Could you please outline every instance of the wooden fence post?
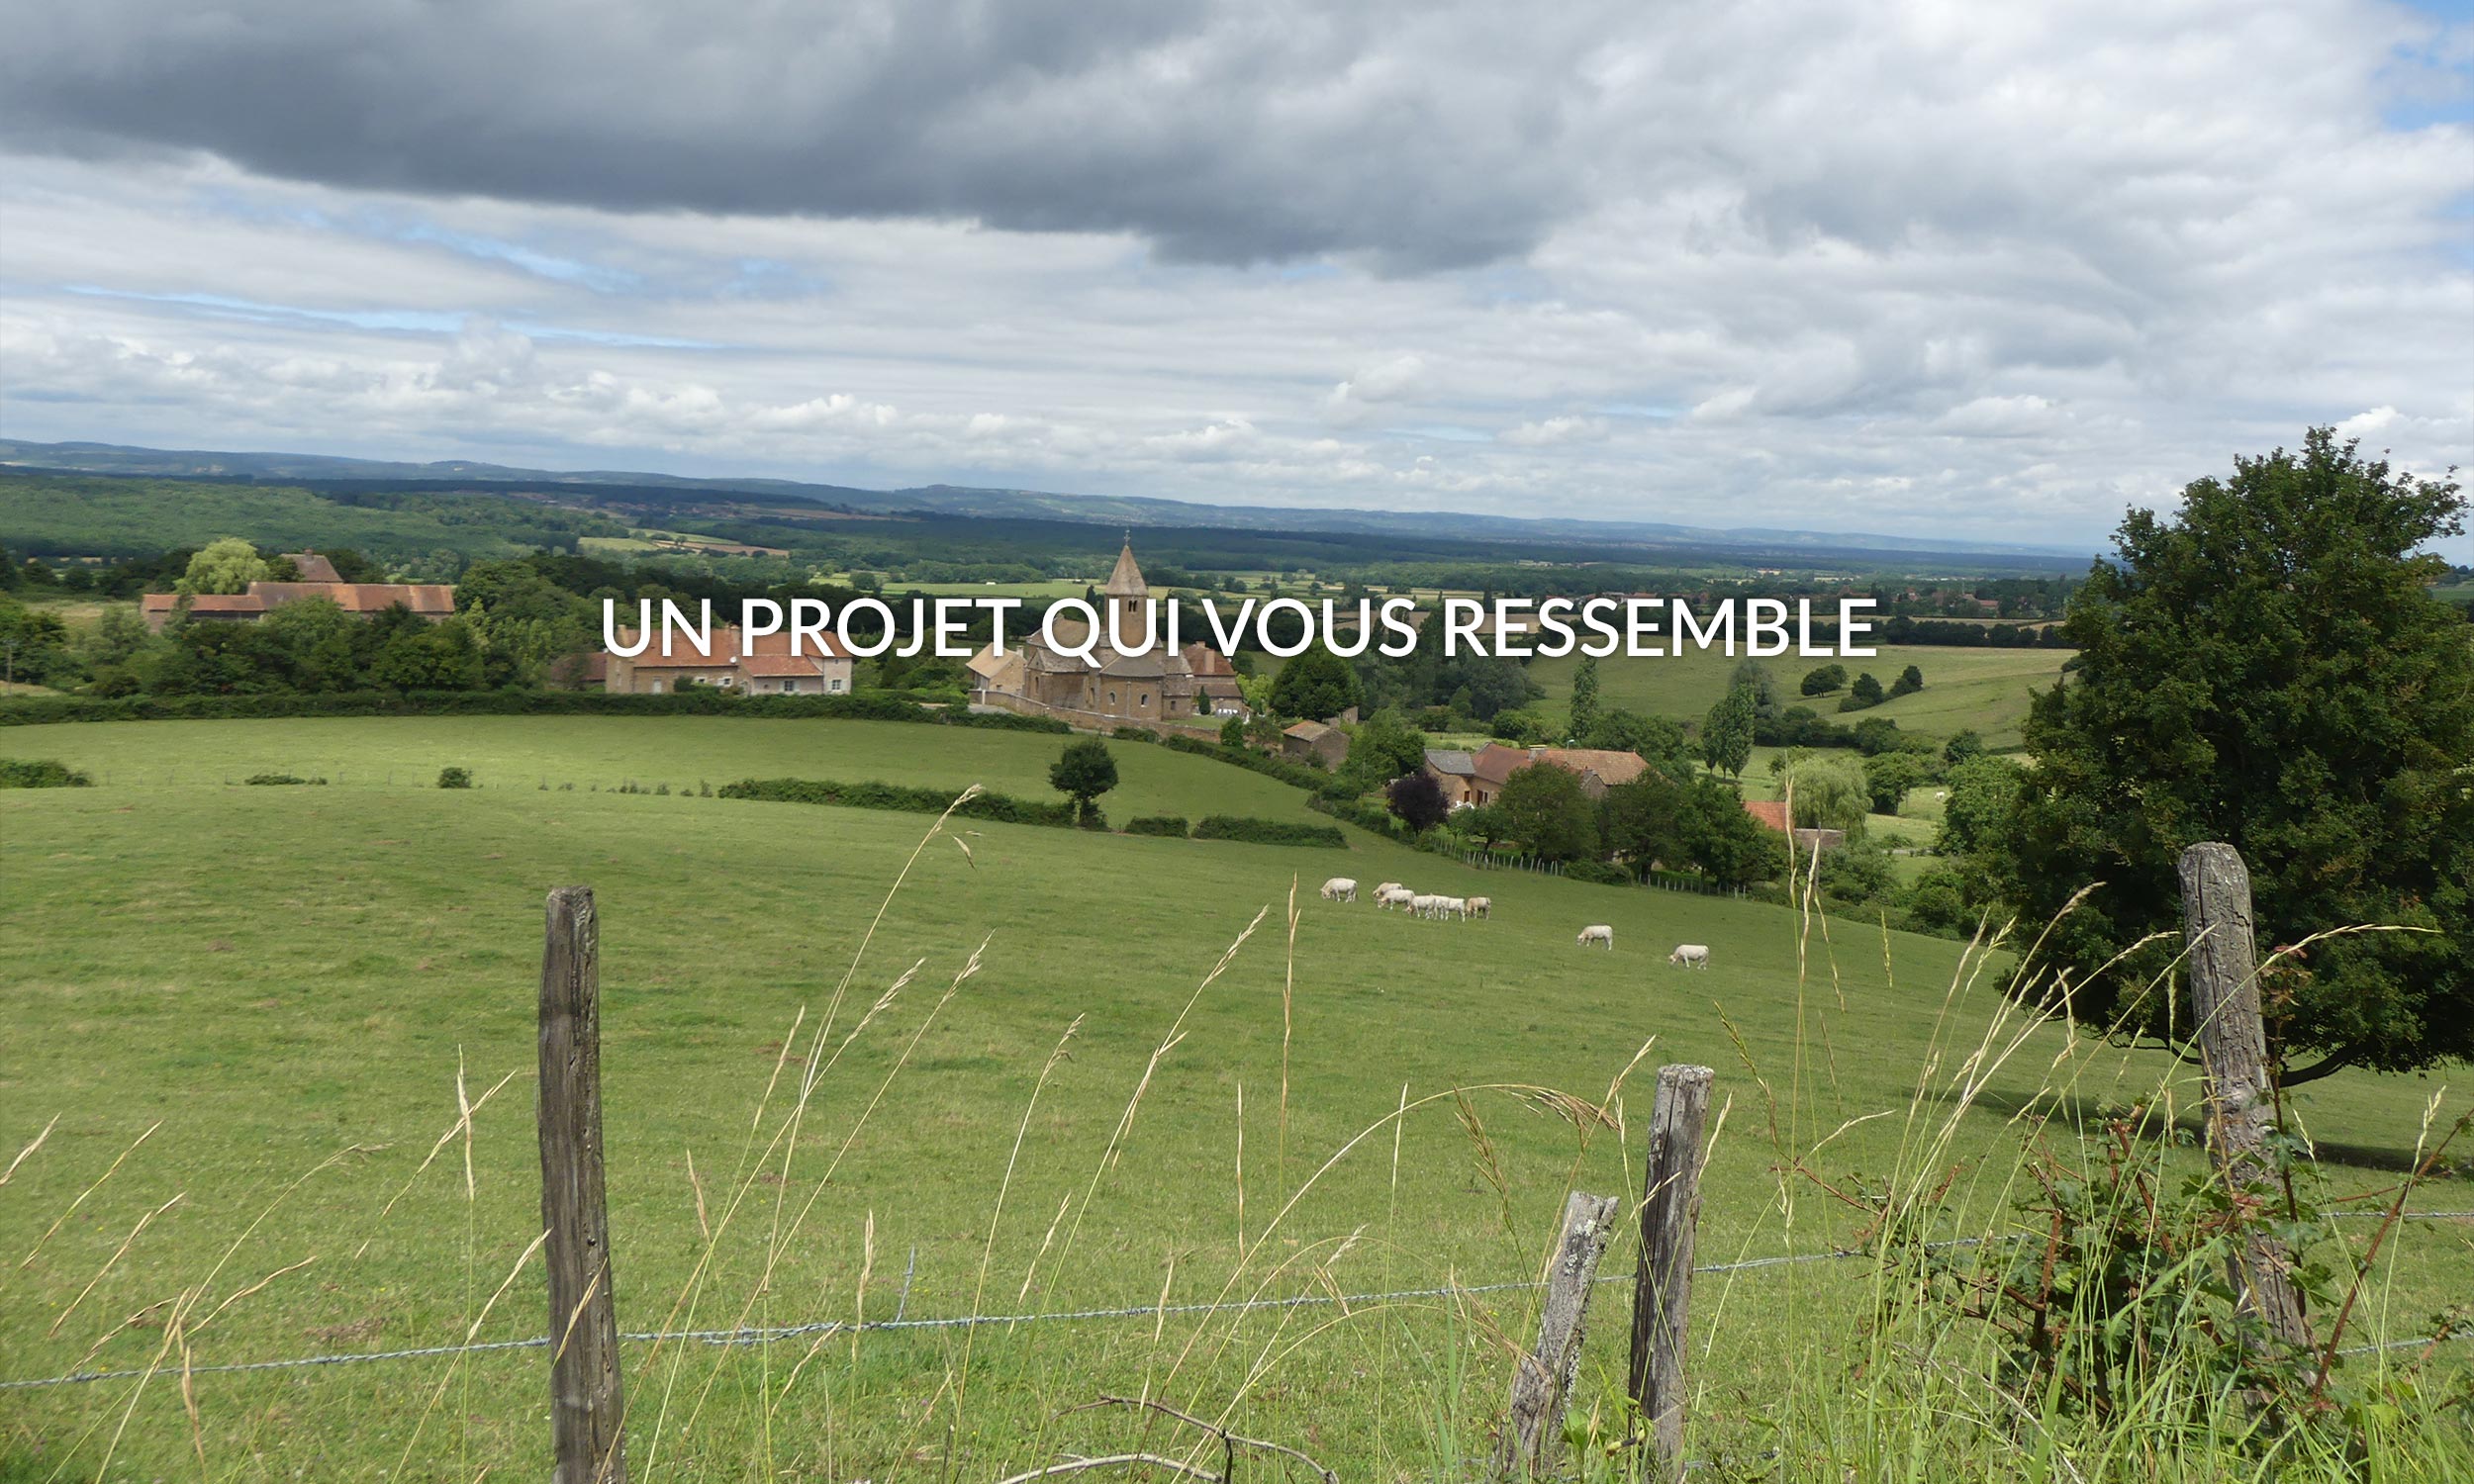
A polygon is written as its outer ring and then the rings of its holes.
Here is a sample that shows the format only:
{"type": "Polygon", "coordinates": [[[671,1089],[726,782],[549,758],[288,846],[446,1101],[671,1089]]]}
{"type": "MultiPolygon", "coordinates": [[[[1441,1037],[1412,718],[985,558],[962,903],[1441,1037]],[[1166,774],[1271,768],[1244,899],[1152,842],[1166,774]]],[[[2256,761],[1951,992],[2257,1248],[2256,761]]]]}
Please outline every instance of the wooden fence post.
{"type": "Polygon", "coordinates": [[[1497,1476],[1544,1475],[1560,1438],[1563,1415],[1579,1365],[1585,1312],[1601,1256],[1622,1207],[1620,1197],[1599,1197],[1574,1191],[1569,1197],[1557,1253],[1549,1273],[1536,1349],[1520,1360],[1514,1376],[1507,1419],[1497,1446],[1494,1471],[1497,1476]]]}
{"type": "Polygon", "coordinates": [[[1677,1065],[1661,1067],[1654,1102],[1640,1215],[1641,1242],[1635,1282],[1628,1389],[1650,1431],[1659,1472],[1671,1477],[1680,1470],[1684,1396],[1685,1345],[1699,1200],[1701,1148],[1713,1071],[1707,1067],[1677,1065]]]}
{"type": "MultiPolygon", "coordinates": [[[[2273,1176],[2262,1145],[2275,1116],[2261,1011],[2250,885],[2244,862],[2231,845],[2207,841],[2188,847],[2179,859],[2193,1020],[2208,1080],[2208,1142],[2229,1192],[2235,1195],[2273,1176]]],[[[2310,1336],[2283,1244],[2246,1222],[2242,1250],[2232,1274],[2236,1290],[2281,1343],[2309,1345],[2310,1336]]]]}
{"type": "Polygon", "coordinates": [[[538,1122],[550,1329],[554,1484],[625,1484],[621,1427],[623,1406],[605,1195],[600,1080],[597,919],[591,888],[571,885],[549,893],[538,1013],[538,1122]]]}

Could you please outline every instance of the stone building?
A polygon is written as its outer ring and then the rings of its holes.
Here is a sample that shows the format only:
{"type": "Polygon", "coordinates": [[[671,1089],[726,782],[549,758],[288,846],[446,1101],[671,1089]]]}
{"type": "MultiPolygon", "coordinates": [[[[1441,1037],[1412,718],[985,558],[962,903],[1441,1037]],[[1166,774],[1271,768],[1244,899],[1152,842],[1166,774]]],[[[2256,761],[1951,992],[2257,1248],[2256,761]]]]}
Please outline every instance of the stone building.
{"type": "Polygon", "coordinates": [[[241,594],[203,594],[188,598],[175,593],[143,594],[141,611],[148,630],[158,633],[178,614],[197,621],[255,622],[283,603],[316,598],[332,602],[347,614],[365,619],[398,605],[423,618],[435,622],[453,614],[455,588],[442,584],[343,583],[329,557],[308,550],[285,555],[297,574],[297,581],[252,581],[241,594]]]}
{"type": "Polygon", "coordinates": [[[1485,805],[1494,799],[1513,773],[1541,762],[1578,775],[1586,795],[1601,798],[1609,788],[1634,781],[1649,769],[1645,760],[1635,753],[1615,750],[1510,746],[1493,742],[1475,753],[1454,749],[1427,749],[1425,770],[1436,782],[1453,807],[1485,805]]]}
{"type": "MultiPolygon", "coordinates": [[[[1101,611],[1113,614],[1119,634],[1138,641],[1150,622],[1160,625],[1148,647],[1128,655],[1115,652],[1104,632],[1089,657],[1051,647],[1038,631],[1024,636],[1015,650],[980,652],[969,663],[974,706],[1056,716],[1078,725],[1160,724],[1209,728],[1226,716],[1249,716],[1229,660],[1205,643],[1189,643],[1172,650],[1166,642],[1164,609],[1145,618],[1151,595],[1127,539],[1101,592],[1101,611]]],[[[1087,637],[1073,620],[1059,620],[1059,637],[1069,643],[1087,637]]]]}
{"type": "MultiPolygon", "coordinates": [[[[612,653],[602,656],[603,688],[614,694],[665,694],[696,683],[747,695],[840,695],[852,690],[853,662],[830,636],[803,635],[800,654],[791,654],[791,634],[782,630],[745,640],[738,627],[715,624],[706,645],[699,647],[693,632],[683,627],[672,630],[670,655],[660,654],[658,640],[634,657],[612,653]],[[817,652],[820,637],[824,652],[817,652]]],[[[620,630],[621,644],[634,645],[636,631],[620,630]]]]}

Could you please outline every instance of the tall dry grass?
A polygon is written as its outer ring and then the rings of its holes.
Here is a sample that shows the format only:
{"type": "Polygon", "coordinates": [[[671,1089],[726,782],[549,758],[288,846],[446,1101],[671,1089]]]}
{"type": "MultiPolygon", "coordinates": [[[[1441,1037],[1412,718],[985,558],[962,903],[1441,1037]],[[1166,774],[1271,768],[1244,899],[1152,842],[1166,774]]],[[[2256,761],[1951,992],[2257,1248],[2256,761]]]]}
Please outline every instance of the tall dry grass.
{"type": "MultiPolygon", "coordinates": [[[[993,1481],[1103,1470],[1191,1477],[1465,1478],[1489,1452],[1512,1371],[1538,1318],[1536,1290],[1491,1286],[1542,1277],[1566,1191],[1616,1169],[1637,1206],[1628,1087],[1656,1052],[1654,1037],[1587,1092],[1510,1080],[1399,1089],[1391,1105],[1290,1166],[1297,914],[1293,883],[1283,915],[1278,1080],[1270,1199],[1249,1215],[1244,1085],[1236,1089],[1228,1191],[1191,1193],[1233,1211],[1234,1242],[1211,1255],[1169,1250],[1147,1314],[1080,1328],[1065,1320],[937,1331],[935,1357],[888,1387],[870,1369],[887,1299],[878,1219],[902,1191],[840,1192],[835,1177],[885,1109],[903,1107],[916,1053],[999,946],[982,941],[922,1006],[912,992],[929,959],[878,966],[876,934],[922,855],[943,840],[970,854],[948,811],[922,835],[820,1008],[797,1008],[725,1176],[686,1168],[697,1233],[686,1279],[662,1301],[627,1306],[663,1334],[814,1327],[774,1343],[722,1345],[672,1337],[627,1346],[628,1459],[636,1480],[807,1477],[993,1481]],[[1412,1126],[1456,1140],[1494,1234],[1485,1271],[1464,1271],[1418,1240],[1437,1213],[1402,1209],[1402,1148],[1412,1126]],[[1497,1128],[1514,1115],[1564,1124],[1570,1152],[1549,1170],[1517,1170],[1497,1128]],[[847,1088],[852,1049],[879,1041],[884,1070],[847,1088]],[[851,1231],[816,1236],[847,1205],[851,1231]],[[847,1282],[819,1250],[849,1253],[847,1282]],[[883,984],[852,1017],[853,990],[883,984]]],[[[2055,1239],[2033,1221],[2058,1183],[2093,1193],[2092,1242],[2137,1226],[2133,1199],[2223,1204],[2179,1134],[2203,1093],[2195,1068],[2126,1090],[2111,1042],[2045,1013],[2069,987],[2004,927],[1980,932],[1944,986],[1929,1049],[1903,1106],[1851,1106],[1829,1028],[1846,1003],[1834,945],[1806,872],[1789,1056],[1764,1066],[1739,1033],[1708,1143],[1753,1142],[1765,1158],[1767,1210],[1695,1285],[1686,1451],[1706,1477],[1788,1481],[2474,1479],[2474,1391],[2444,1346],[2338,1355],[2346,1325],[2400,1334],[2398,1226],[2413,1179],[2388,1191],[2376,1228],[2326,1215],[2289,1223],[2288,1237],[2334,1263],[2343,1295],[2315,1409],[2270,1404],[2198,1345],[2163,1344],[2114,1365],[2114,1332],[2222,1334],[2225,1305],[2204,1282],[2158,1283],[2151,1295],[2057,1294],[2056,1353],[2023,1369],[2015,1341],[1962,1298],[2000,1291],[2017,1253],[2055,1239]],[[1834,1162],[1852,1129],[1896,1122],[1888,1167],[1853,1174],[1834,1162]],[[2060,1378],[2106,1364],[2114,1404],[2092,1408],[2060,1378]],[[1986,1149],[1987,1088],[2028,1081],[1986,1149]],[[1737,1263],[1836,1251],[1843,1259],[1756,1268],[1737,1263]]],[[[1013,1119],[967,1285],[971,1312],[1057,1316],[1089,1300],[1071,1286],[1094,1215],[1146,1170],[1130,1163],[1149,1100],[1199,1063],[1189,1048],[1195,1011],[1253,943],[1269,904],[1222,951],[1154,1039],[1104,1142],[1053,1202],[1016,1191],[1040,1103],[1086,1024],[1067,1016],[1013,1119]]],[[[198,1478],[254,1478],[248,1457],[214,1457],[204,1417],[221,1403],[195,1367],[218,1320],[320,1260],[318,1253],[240,1281],[225,1269],[304,1183],[368,1149],[341,1151],[271,1196],[203,1273],[100,1332],[86,1357],[139,1323],[162,1330],[142,1375],[91,1387],[92,1420],[52,1444],[48,1478],[112,1477],[133,1429],[172,1429],[198,1478]],[[147,1406],[160,1382],[176,1389],[177,1407],[147,1406]]],[[[468,1419],[493,1406],[536,1416],[543,1398],[476,1388],[470,1352],[398,1362],[417,1382],[369,1421],[389,1441],[333,1463],[332,1477],[475,1478],[527,1474],[537,1458],[476,1454],[468,1419]]],[[[480,1115],[519,1072],[472,1098],[458,1061],[454,1119],[370,1220],[373,1237],[454,1144],[462,1155],[462,1322],[445,1344],[535,1332],[512,1316],[540,1238],[503,1272],[481,1269],[473,1156],[480,1115]]],[[[1622,1387],[1622,1289],[1608,1287],[1566,1432],[1563,1468],[1588,1481],[1644,1478],[1651,1467],[1622,1387]]],[[[147,1140],[143,1133],[86,1185],[0,1282],[5,1286],[147,1140]]],[[[2315,1211],[2344,1211],[2349,1193],[2304,1159],[2295,1168],[2315,1211]]],[[[2418,1135],[2416,1169],[2427,1175],[2451,1131],[2435,1098],[2418,1135]]],[[[0,1177],[45,1155],[47,1126],[0,1177]]],[[[79,1314],[92,1282],[49,1322],[55,1332],[79,1314]]],[[[1629,1272],[1634,1253],[1619,1240],[1604,1271],[1629,1272]]],[[[129,1232],[105,1271],[144,1237],[149,1215],[129,1232]]],[[[537,1349],[513,1374],[537,1379],[537,1349]]]]}

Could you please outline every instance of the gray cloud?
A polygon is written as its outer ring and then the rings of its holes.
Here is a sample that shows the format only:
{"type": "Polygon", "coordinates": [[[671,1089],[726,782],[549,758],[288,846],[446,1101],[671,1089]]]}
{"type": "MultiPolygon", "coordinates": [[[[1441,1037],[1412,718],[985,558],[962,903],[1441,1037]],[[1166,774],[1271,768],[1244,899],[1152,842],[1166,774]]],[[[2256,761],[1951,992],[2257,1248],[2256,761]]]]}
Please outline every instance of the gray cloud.
{"type": "Polygon", "coordinates": [[[360,188],[576,204],[616,210],[962,219],[1013,230],[1134,232],[1174,257],[1228,262],[1356,251],[1410,269],[1482,261],[1522,251],[1580,201],[1586,153],[1568,146],[1593,92],[1575,66],[1604,16],[1354,4],[1323,9],[1183,0],[898,0],[739,11],[552,0],[523,5],[330,4],[323,0],[239,0],[205,9],[157,0],[95,0],[75,6],[20,9],[0,70],[0,134],[18,146],[70,151],[207,150],[262,174],[360,188]]]}

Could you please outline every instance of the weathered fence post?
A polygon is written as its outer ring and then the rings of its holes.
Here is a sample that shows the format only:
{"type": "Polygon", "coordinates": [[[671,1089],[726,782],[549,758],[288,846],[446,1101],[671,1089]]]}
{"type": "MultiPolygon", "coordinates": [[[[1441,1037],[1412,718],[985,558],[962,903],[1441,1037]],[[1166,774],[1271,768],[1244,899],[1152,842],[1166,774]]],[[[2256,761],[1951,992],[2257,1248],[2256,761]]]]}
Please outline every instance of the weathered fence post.
{"type": "MultiPolygon", "coordinates": [[[[2229,844],[2207,842],[2191,845],[2179,859],[2193,1017],[2207,1077],[2209,1145],[2231,1195],[2273,1177],[2263,1147],[2274,1113],[2261,1011],[2250,883],[2242,857],[2229,844]]],[[[2307,1346],[2311,1340],[2283,1245],[2251,1224],[2244,1224],[2242,1252],[2235,1263],[2234,1286],[2247,1308],[2284,1344],[2307,1346]]]]}
{"type": "Polygon", "coordinates": [[[1541,1475],[1547,1470],[1560,1438],[1563,1416],[1579,1364],[1585,1312],[1601,1257],[1622,1204],[1619,1197],[1600,1197],[1574,1191],[1569,1197],[1557,1253],[1549,1273],[1536,1349],[1519,1361],[1511,1390],[1509,1413],[1495,1452],[1495,1472],[1498,1476],[1541,1475]]]}
{"type": "Polygon", "coordinates": [[[1672,1476],[1681,1468],[1685,1343],[1699,1200],[1701,1147],[1713,1070],[1707,1067],[1676,1065],[1660,1069],[1652,1118],[1640,1215],[1641,1242],[1635,1282],[1628,1390],[1648,1426],[1660,1472],[1672,1476]]]}
{"type": "Polygon", "coordinates": [[[600,1086],[597,920],[591,888],[571,885],[549,893],[538,1013],[538,1122],[550,1329],[554,1484],[625,1484],[621,1427],[623,1405],[606,1209],[600,1086]]]}

